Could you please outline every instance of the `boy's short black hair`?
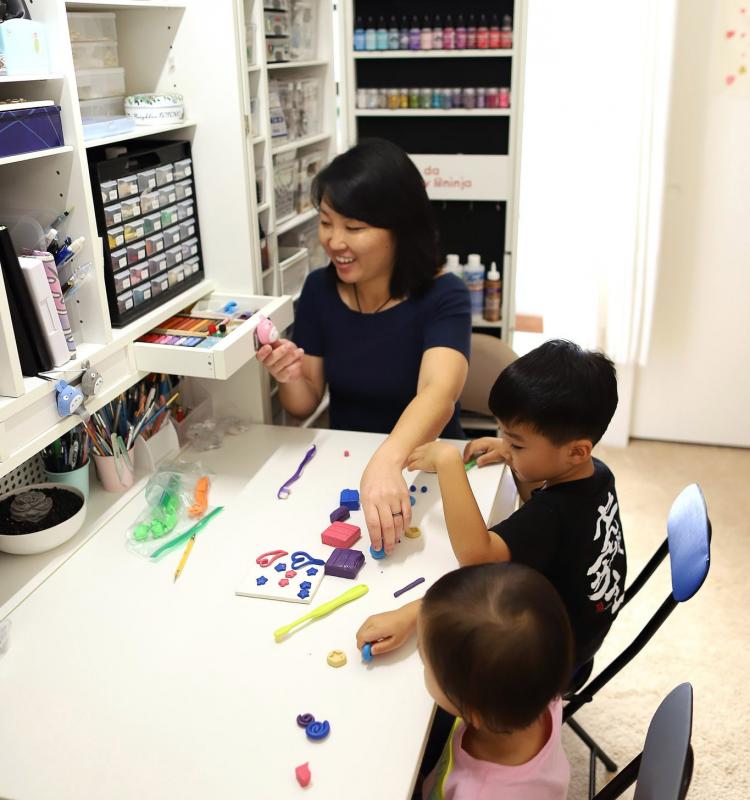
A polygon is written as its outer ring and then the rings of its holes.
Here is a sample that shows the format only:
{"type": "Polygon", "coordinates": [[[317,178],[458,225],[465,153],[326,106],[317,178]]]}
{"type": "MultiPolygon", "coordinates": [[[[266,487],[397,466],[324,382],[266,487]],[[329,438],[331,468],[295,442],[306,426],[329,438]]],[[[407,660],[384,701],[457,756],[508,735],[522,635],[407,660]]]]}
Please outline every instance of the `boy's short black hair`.
{"type": "Polygon", "coordinates": [[[401,147],[384,139],[373,138],[362,140],[355,146],[333,159],[315,178],[312,184],[311,197],[314,206],[319,210],[324,199],[339,215],[392,231],[395,241],[395,264],[390,285],[390,294],[397,298],[421,293],[429,288],[440,268],[437,230],[431,204],[427,194],[423,177],[414,163],[401,147]]]}
{"type": "Polygon", "coordinates": [[[490,393],[489,407],[501,423],[509,425],[521,423],[528,425],[557,445],[581,438],[590,439],[593,445],[601,439],[613,416],[618,402],[616,370],[612,361],[600,352],[585,350],[572,342],[564,340],[551,340],[511,363],[501,372],[490,393]]]}
{"type": "Polygon", "coordinates": [[[465,566],[443,576],[426,593],[422,606],[420,620],[422,652],[431,668],[438,686],[462,715],[472,712],[480,717],[484,726],[495,732],[507,732],[527,728],[542,714],[547,705],[567,688],[572,673],[573,639],[567,612],[556,590],[542,574],[524,565],[511,563],[465,566]]]}

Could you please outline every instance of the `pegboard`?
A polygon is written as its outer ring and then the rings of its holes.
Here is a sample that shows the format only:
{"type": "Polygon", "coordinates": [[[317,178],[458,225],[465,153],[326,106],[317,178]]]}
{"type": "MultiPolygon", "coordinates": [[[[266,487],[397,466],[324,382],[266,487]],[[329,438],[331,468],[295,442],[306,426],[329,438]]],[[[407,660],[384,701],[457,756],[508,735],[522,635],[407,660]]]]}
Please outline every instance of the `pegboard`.
{"type": "Polygon", "coordinates": [[[46,482],[46,472],[41,454],[37,453],[17,468],[0,479],[0,496],[20,487],[46,482]]]}

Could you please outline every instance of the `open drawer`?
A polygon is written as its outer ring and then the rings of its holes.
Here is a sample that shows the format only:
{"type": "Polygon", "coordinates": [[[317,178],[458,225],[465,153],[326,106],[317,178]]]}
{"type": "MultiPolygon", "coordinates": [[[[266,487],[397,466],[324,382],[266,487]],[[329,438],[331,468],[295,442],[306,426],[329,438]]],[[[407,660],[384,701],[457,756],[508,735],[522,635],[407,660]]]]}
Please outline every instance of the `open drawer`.
{"type": "MultiPolygon", "coordinates": [[[[256,352],[255,329],[259,321],[257,316],[248,319],[222,337],[210,349],[135,341],[132,345],[137,369],[146,372],[162,372],[200,378],[227,379],[254,357],[256,352]]],[[[198,301],[191,309],[193,314],[216,312],[231,301],[237,301],[237,312],[247,311],[258,312],[271,320],[279,331],[286,329],[293,320],[293,306],[291,297],[246,296],[231,294],[213,293],[198,301]]]]}

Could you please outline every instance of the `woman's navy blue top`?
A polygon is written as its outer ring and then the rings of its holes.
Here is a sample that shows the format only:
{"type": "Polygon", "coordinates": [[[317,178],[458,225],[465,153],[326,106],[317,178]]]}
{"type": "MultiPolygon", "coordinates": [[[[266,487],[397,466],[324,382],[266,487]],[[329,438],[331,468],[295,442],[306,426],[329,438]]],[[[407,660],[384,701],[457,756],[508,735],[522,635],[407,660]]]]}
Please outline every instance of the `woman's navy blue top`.
{"type": "MultiPolygon", "coordinates": [[[[323,357],[324,373],[330,395],[330,421],[332,429],[386,433],[390,433],[405,409],[416,395],[421,360],[424,352],[432,347],[447,347],[458,351],[470,359],[471,315],[468,290],[459,278],[449,273],[438,277],[423,295],[408,298],[394,307],[370,315],[349,309],[338,294],[336,275],[329,267],[312,271],[305,281],[296,312],[293,339],[308,355],[323,357]]],[[[441,435],[447,438],[464,438],[459,421],[459,408],[457,403],[453,416],[441,435]]]]}

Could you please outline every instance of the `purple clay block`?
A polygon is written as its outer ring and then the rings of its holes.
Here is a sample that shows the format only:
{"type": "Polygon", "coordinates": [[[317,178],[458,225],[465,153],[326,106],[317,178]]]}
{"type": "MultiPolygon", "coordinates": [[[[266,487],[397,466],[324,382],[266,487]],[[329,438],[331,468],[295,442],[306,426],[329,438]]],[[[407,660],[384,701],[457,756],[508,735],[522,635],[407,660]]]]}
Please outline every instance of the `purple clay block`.
{"type": "Polygon", "coordinates": [[[330,522],[333,523],[339,521],[344,521],[350,517],[350,510],[346,506],[342,505],[335,510],[330,514],[330,522]]]}
{"type": "Polygon", "coordinates": [[[335,548],[326,563],[325,568],[325,574],[337,577],[352,579],[356,578],[365,561],[364,555],[361,551],[343,548],[335,548]]]}

